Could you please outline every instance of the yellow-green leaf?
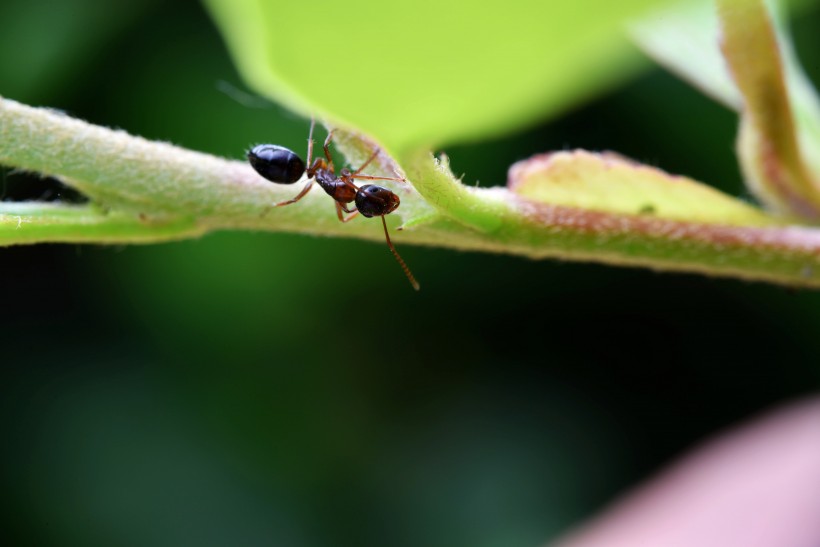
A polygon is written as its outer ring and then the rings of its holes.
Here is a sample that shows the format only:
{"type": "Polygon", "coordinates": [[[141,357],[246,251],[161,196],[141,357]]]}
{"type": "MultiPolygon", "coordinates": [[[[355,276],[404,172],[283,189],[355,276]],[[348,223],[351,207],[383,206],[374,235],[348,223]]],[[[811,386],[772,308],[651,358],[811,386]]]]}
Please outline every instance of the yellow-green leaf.
{"type": "Polygon", "coordinates": [[[820,220],[820,184],[804,161],[786,83],[776,32],[762,0],[717,0],[722,32],[722,50],[743,100],[739,146],[739,154],[748,183],[759,198],[774,209],[810,220],[820,220]]]}
{"type": "MultiPolygon", "coordinates": [[[[638,42],[649,55],[711,96],[741,113],[741,127],[738,147],[741,165],[748,185],[757,197],[770,208],[790,216],[816,222],[820,216],[820,99],[797,61],[785,24],[784,2],[753,0],[718,0],[718,10],[713,2],[686,0],[668,6],[633,25],[634,34],[638,42]]],[[[801,0],[787,3],[794,13],[816,1],[801,0]]]]}
{"type": "Polygon", "coordinates": [[[777,222],[755,207],[722,193],[715,189],[683,176],[674,176],[655,168],[637,163],[613,153],[597,154],[579,150],[541,155],[515,164],[510,170],[508,184],[515,193],[530,200],[597,211],[633,215],[643,215],[692,222],[731,225],[771,225],[777,222]]]}
{"type": "Polygon", "coordinates": [[[553,114],[634,73],[643,64],[629,46],[622,24],[626,18],[639,14],[659,0],[578,0],[574,2],[546,2],[538,0],[510,0],[502,4],[485,6],[463,0],[422,0],[391,2],[368,0],[289,2],[270,0],[205,0],[242,74],[255,90],[307,115],[315,114],[337,126],[357,129],[377,138],[395,154],[456,141],[476,140],[537,121],[546,115],[553,114]]]}

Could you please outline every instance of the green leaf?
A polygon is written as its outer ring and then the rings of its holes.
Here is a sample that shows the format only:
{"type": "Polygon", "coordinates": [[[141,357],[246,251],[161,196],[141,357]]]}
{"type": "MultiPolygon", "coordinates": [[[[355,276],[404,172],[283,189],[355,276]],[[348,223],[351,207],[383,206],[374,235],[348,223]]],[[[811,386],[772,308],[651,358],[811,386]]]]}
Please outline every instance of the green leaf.
{"type": "MultiPolygon", "coordinates": [[[[719,10],[710,2],[692,2],[687,0],[666,8],[642,20],[634,26],[634,36],[648,54],[716,99],[741,113],[741,128],[739,140],[739,154],[747,184],[761,201],[773,210],[814,222],[820,218],[820,102],[814,89],[800,67],[778,8],[783,4],[769,1],[772,17],[761,0],[718,0],[719,10]],[[723,36],[722,52],[716,37],[723,36]]],[[[809,2],[791,2],[796,9],[809,2]]]]}
{"type": "Polygon", "coordinates": [[[658,169],[637,163],[612,153],[595,154],[581,150],[572,152],[560,152],[538,156],[512,165],[508,183],[514,192],[528,199],[550,204],[630,215],[642,215],[693,222],[732,225],[771,225],[780,223],[754,207],[686,177],[670,175],[658,169]]]}
{"type": "MultiPolygon", "coordinates": [[[[739,142],[739,154],[750,188],[773,209],[814,221],[820,221],[820,171],[812,172],[804,161],[787,85],[775,28],[762,0],[717,0],[722,32],[722,49],[738,89],[743,97],[743,104],[739,142]]],[[[813,99],[814,115],[815,127],[820,123],[820,110],[816,97],[812,92],[804,98],[813,99]]],[[[804,150],[818,150],[819,140],[804,138],[804,150]]],[[[820,135],[803,133],[807,137],[820,135]]]]}
{"type": "Polygon", "coordinates": [[[740,110],[741,98],[728,72],[718,44],[719,24],[713,0],[682,0],[657,10],[631,23],[633,38],[646,54],[675,74],[684,79],[714,99],[735,110],[740,110]]]}
{"type": "Polygon", "coordinates": [[[632,74],[641,64],[627,43],[621,26],[624,19],[642,12],[657,0],[581,0],[574,2],[545,2],[537,0],[512,0],[489,8],[464,0],[421,0],[385,3],[372,0],[350,0],[343,2],[285,2],[270,0],[206,0],[242,74],[255,90],[307,115],[317,115],[333,124],[360,130],[379,139],[393,153],[429,148],[456,141],[477,140],[525,125],[559,111],[632,74]]]}

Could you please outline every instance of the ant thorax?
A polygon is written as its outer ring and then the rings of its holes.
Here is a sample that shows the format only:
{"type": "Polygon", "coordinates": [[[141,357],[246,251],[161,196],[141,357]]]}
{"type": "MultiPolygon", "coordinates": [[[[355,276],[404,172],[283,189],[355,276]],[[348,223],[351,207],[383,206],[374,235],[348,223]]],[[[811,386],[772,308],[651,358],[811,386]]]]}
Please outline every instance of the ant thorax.
{"type": "Polygon", "coordinates": [[[354,201],[356,195],[357,189],[353,184],[337,177],[333,171],[323,168],[319,168],[315,173],[315,180],[324,190],[329,195],[336,201],[340,203],[346,204],[354,201]]]}

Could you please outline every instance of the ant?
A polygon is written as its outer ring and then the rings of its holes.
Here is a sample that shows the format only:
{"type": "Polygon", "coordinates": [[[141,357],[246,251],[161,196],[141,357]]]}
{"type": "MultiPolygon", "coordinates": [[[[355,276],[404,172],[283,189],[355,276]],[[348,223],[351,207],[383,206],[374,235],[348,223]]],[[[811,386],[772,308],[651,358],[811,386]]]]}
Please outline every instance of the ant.
{"type": "Polygon", "coordinates": [[[381,217],[387,244],[390,250],[402,268],[413,288],[418,291],[420,286],[392,243],[387,230],[385,216],[395,210],[401,204],[398,195],[386,188],[372,184],[367,184],[357,187],[353,181],[357,179],[368,180],[388,180],[406,182],[405,178],[399,178],[362,175],[361,172],[380,154],[380,149],[376,148],[371,156],[356,170],[352,172],[347,168],[342,168],[337,176],[329,147],[334,134],[331,130],[323,144],[324,156],[313,159],[313,134],[316,120],[312,120],[308,140],[307,164],[294,152],[284,147],[271,144],[264,144],[255,146],[247,152],[248,161],[258,174],[271,182],[283,184],[293,184],[306,175],[307,181],[304,187],[294,198],[273,204],[272,207],[286,206],[302,199],[311,189],[315,181],[334,199],[338,218],[343,223],[351,220],[360,213],[367,218],[375,216],[381,217]],[[354,202],[355,206],[351,209],[348,205],[354,202]]]}

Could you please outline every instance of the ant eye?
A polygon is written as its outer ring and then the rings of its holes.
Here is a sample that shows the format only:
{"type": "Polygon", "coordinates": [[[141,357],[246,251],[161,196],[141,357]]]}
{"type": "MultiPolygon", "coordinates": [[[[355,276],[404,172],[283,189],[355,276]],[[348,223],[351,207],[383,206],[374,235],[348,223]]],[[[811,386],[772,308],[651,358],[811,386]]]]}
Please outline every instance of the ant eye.
{"type": "Polygon", "coordinates": [[[400,200],[398,196],[388,189],[374,185],[364,185],[358,191],[355,198],[356,207],[362,215],[366,217],[381,216],[388,214],[395,210],[400,205],[400,200]]]}
{"type": "Polygon", "coordinates": [[[247,157],[252,167],[263,177],[272,182],[290,184],[299,180],[304,173],[306,168],[302,159],[292,151],[281,146],[266,144],[256,146],[247,152],[247,157]]]}

